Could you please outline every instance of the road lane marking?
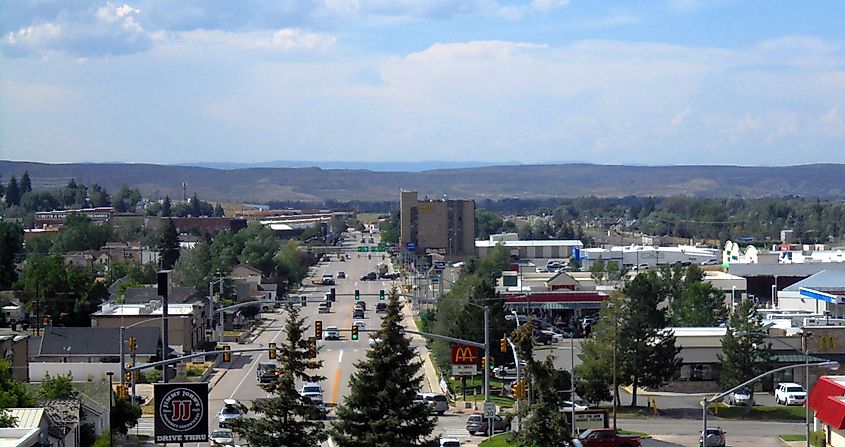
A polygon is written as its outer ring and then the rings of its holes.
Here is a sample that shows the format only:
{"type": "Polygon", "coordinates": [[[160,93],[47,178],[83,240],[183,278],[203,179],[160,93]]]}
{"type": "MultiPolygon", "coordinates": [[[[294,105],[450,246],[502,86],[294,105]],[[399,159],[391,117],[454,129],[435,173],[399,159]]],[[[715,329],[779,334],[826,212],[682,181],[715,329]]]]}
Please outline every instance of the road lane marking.
{"type": "Polygon", "coordinates": [[[339,405],[338,399],[339,393],[339,389],[341,377],[341,370],[339,367],[336,371],[333,383],[332,401],[335,403],[335,407],[339,405]]]}
{"type": "MultiPolygon", "coordinates": [[[[266,351],[259,351],[259,355],[253,360],[252,364],[247,372],[235,388],[232,393],[229,397],[229,399],[233,399],[235,395],[248,377],[250,376],[253,370],[258,364],[266,351]]],[[[277,338],[283,333],[280,328],[277,333],[271,340],[271,342],[276,342],[277,338]]]]}

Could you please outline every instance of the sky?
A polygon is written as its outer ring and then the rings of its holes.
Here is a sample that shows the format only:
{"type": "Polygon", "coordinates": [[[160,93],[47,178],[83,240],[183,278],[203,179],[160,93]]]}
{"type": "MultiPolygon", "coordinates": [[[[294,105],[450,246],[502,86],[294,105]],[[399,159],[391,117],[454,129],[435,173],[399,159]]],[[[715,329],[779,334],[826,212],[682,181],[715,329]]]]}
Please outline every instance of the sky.
{"type": "Polygon", "coordinates": [[[375,162],[460,161],[539,163],[574,162],[651,165],[785,165],[845,161],[845,5],[839,0],[792,1],[686,0],[184,0],[172,1],[0,0],[0,159],[49,162],[258,163],[276,160],[375,162]]]}

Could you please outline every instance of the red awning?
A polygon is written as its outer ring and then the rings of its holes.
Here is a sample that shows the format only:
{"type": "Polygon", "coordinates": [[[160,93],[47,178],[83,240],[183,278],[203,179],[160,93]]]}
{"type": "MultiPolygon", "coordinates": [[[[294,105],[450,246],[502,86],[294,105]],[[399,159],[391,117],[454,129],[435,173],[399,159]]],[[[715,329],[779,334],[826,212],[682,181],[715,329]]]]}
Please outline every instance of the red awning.
{"type": "Polygon", "coordinates": [[[845,395],[845,386],[833,380],[827,376],[821,376],[812,388],[809,397],[809,407],[818,413],[829,396],[841,396],[845,395]]]}
{"type": "Polygon", "coordinates": [[[821,409],[816,412],[816,417],[828,425],[837,430],[845,429],[845,400],[844,402],[841,397],[828,396],[821,405],[821,409]]]}

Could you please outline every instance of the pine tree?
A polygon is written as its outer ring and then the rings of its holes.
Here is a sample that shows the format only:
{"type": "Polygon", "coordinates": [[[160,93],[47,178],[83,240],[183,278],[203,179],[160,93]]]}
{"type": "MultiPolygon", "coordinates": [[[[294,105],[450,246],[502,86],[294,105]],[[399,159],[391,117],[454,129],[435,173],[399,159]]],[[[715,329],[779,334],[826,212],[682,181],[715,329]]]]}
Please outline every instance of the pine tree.
{"type": "Polygon", "coordinates": [[[172,205],[169,196],[165,196],[165,198],[162,204],[161,215],[163,217],[171,217],[172,211],[172,205]]]}
{"type": "Polygon", "coordinates": [[[16,177],[12,176],[6,188],[5,200],[7,206],[19,205],[21,196],[20,189],[16,177]]]}
{"type": "Polygon", "coordinates": [[[168,222],[165,227],[163,232],[160,253],[161,268],[165,270],[172,269],[179,257],[180,253],[179,248],[180,248],[177,231],[174,223],[172,219],[168,219],[168,222]]]}
{"type": "Polygon", "coordinates": [[[666,308],[659,308],[662,298],[660,279],[653,270],[638,275],[624,286],[622,290],[624,298],[619,310],[618,347],[618,376],[624,380],[621,384],[629,384],[633,387],[631,406],[636,406],[638,386],[658,387],[671,378],[681,361],[676,355],[681,351],[675,344],[674,334],[664,332],[668,321],[666,308]]]}
{"type": "Polygon", "coordinates": [[[721,372],[719,380],[723,386],[732,387],[744,382],[768,370],[771,365],[772,357],[771,344],[763,343],[767,335],[763,328],[762,321],[751,300],[746,300],[739,304],[735,313],[731,315],[729,329],[722,341],[722,348],[723,354],[718,354],[717,357],[721,363],[721,372]]]}
{"type": "Polygon", "coordinates": [[[337,420],[329,432],[339,447],[396,447],[437,446],[437,441],[430,437],[437,421],[430,416],[428,406],[424,403],[415,402],[414,398],[420,389],[423,378],[420,373],[422,364],[415,349],[411,347],[409,338],[404,335],[398,293],[394,287],[390,292],[387,308],[380,330],[374,336],[379,339],[368,351],[365,359],[357,363],[357,370],[350,379],[350,393],[342,404],[336,408],[337,420]]]}
{"type": "Polygon", "coordinates": [[[20,185],[20,191],[21,195],[25,194],[32,191],[31,180],[28,171],[25,171],[21,178],[20,185]]]}
{"type": "Polygon", "coordinates": [[[279,346],[278,363],[280,375],[277,380],[261,387],[273,396],[254,401],[251,409],[262,417],[240,419],[234,430],[252,445],[271,447],[307,447],[319,445],[328,438],[323,422],[308,419],[314,413],[314,405],[310,398],[300,395],[296,388],[297,380],[305,382],[318,382],[326,379],[309,371],[322,367],[322,361],[312,359],[317,353],[310,347],[307,339],[304,335],[307,328],[304,324],[304,319],[299,317],[299,308],[289,304],[286,309],[287,313],[285,330],[287,340],[279,346]]]}

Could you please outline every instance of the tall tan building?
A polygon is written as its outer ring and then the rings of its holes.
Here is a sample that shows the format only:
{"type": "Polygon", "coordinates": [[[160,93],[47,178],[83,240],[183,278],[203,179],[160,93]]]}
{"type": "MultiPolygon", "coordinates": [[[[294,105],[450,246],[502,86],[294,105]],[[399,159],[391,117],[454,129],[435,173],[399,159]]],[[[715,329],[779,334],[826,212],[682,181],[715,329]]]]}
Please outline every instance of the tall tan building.
{"type": "Polygon", "coordinates": [[[420,254],[427,254],[436,253],[448,256],[465,256],[474,255],[474,230],[475,204],[473,200],[429,200],[419,201],[417,191],[402,191],[400,198],[400,214],[401,221],[400,238],[400,247],[408,248],[408,243],[416,244],[415,253],[420,254]]]}

